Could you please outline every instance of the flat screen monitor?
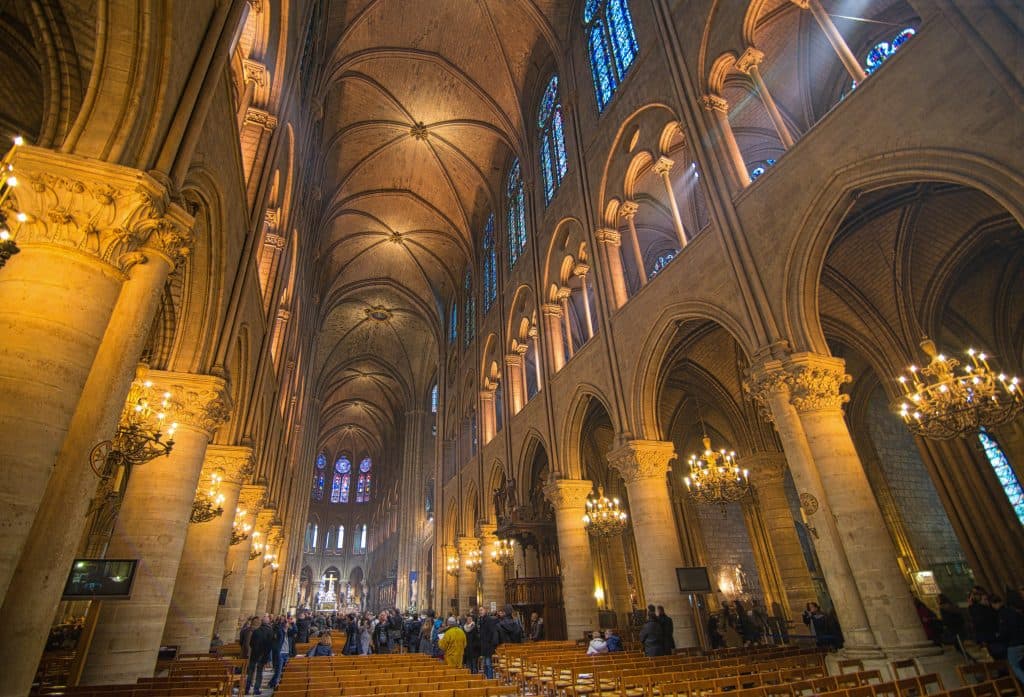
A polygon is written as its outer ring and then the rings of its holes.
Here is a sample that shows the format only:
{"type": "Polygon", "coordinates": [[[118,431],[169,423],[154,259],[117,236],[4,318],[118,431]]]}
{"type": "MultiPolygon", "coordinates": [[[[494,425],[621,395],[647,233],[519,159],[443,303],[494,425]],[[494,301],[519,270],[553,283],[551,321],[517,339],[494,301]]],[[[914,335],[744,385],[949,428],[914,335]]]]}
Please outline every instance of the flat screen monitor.
{"type": "Polygon", "coordinates": [[[677,579],[680,591],[685,593],[702,592],[711,592],[712,590],[708,574],[706,567],[686,567],[682,568],[676,568],[677,579]]]}
{"type": "Polygon", "coordinates": [[[130,595],[139,560],[123,559],[76,559],[73,563],[63,591],[62,600],[115,599],[128,599],[130,595]]]}

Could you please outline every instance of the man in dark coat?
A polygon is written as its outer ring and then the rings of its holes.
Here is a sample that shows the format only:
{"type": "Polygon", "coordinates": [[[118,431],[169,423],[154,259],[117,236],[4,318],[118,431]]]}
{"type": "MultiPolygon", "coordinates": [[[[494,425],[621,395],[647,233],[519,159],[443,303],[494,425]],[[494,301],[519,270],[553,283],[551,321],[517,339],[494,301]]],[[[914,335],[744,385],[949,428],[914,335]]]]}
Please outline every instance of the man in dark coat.
{"type": "Polygon", "coordinates": [[[665,612],[664,607],[659,605],[657,608],[657,617],[662,630],[662,647],[664,655],[671,655],[675,647],[674,634],[674,625],[673,621],[665,612]]]}
{"type": "Polygon", "coordinates": [[[525,633],[522,626],[514,616],[512,605],[506,605],[498,624],[499,643],[523,643],[525,633]]]}
{"type": "Polygon", "coordinates": [[[263,679],[264,666],[270,658],[275,641],[275,632],[270,624],[269,617],[264,616],[260,626],[253,631],[249,641],[250,651],[249,661],[247,667],[246,694],[260,695],[263,679]]]}
{"type": "Polygon", "coordinates": [[[663,648],[661,623],[659,621],[655,612],[649,612],[645,623],[642,627],[639,636],[639,640],[643,649],[645,656],[651,657],[662,655],[663,648]]]}
{"type": "Polygon", "coordinates": [[[296,623],[296,643],[308,643],[310,639],[310,630],[312,622],[307,612],[302,612],[299,617],[296,623]]]}
{"type": "Polygon", "coordinates": [[[493,666],[492,659],[499,644],[498,620],[482,606],[479,609],[479,618],[478,627],[481,657],[483,657],[483,669],[487,679],[493,679],[493,666]]]}

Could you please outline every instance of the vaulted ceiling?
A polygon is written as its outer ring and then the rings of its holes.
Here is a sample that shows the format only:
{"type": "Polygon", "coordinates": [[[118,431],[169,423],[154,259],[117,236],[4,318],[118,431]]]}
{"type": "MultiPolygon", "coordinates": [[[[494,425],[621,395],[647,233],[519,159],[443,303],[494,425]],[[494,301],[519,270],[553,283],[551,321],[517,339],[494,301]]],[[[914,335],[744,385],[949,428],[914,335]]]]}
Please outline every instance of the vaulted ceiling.
{"type": "Polygon", "coordinates": [[[323,280],[323,319],[316,359],[321,400],[321,437],[326,446],[375,449],[394,440],[405,409],[423,405],[436,374],[443,338],[442,319],[474,250],[484,219],[501,202],[501,178],[511,158],[528,151],[524,107],[535,101],[539,82],[554,66],[554,48],[565,34],[571,4],[562,0],[417,0],[413,7],[407,0],[361,0],[327,3],[326,54],[322,88],[325,219],[318,261],[323,280]]]}

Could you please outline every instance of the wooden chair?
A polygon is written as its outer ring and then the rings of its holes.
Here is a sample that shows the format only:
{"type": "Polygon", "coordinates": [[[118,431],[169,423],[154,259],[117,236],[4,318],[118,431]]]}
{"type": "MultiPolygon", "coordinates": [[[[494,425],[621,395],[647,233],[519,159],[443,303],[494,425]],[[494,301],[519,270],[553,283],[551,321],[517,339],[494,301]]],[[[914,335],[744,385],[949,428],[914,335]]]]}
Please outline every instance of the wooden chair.
{"type": "Polygon", "coordinates": [[[843,659],[838,661],[838,666],[839,674],[845,674],[849,672],[856,672],[863,671],[865,668],[862,660],[858,659],[843,659]]]}
{"type": "Polygon", "coordinates": [[[1013,676],[1007,676],[998,678],[993,681],[996,690],[1000,697],[1024,697],[1024,690],[1021,689],[1021,686],[1013,676]]]}
{"type": "Polygon", "coordinates": [[[894,682],[885,682],[877,685],[870,685],[875,696],[876,697],[900,697],[894,682]]]}
{"type": "Polygon", "coordinates": [[[920,687],[920,695],[932,695],[941,693],[945,691],[944,685],[939,675],[934,673],[923,675],[916,678],[920,687]]]}
{"type": "Polygon", "coordinates": [[[921,687],[916,676],[914,677],[902,678],[895,681],[897,691],[901,697],[921,697],[921,687]]]}
{"type": "Polygon", "coordinates": [[[894,680],[898,680],[905,676],[901,675],[901,671],[908,670],[912,670],[915,677],[921,675],[919,667],[916,661],[913,658],[901,660],[893,661],[890,664],[894,680]]]}

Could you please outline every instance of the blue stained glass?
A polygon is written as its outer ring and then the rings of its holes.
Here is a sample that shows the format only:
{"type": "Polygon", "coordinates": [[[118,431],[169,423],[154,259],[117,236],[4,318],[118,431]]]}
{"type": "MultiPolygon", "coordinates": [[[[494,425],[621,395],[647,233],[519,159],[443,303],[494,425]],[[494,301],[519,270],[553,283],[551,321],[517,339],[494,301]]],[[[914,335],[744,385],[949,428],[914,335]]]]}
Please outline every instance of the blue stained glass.
{"type": "Polygon", "coordinates": [[[323,472],[319,472],[314,476],[313,499],[320,502],[323,498],[325,487],[325,476],[323,472]]]}
{"type": "Polygon", "coordinates": [[[489,311],[496,299],[497,291],[497,268],[496,249],[494,237],[494,218],[493,213],[489,217],[484,229],[483,240],[483,252],[484,256],[483,271],[484,288],[483,303],[483,309],[485,314],[489,311]]]}
{"type": "Polygon", "coordinates": [[[351,471],[351,462],[346,456],[342,456],[337,459],[335,466],[336,471],[343,474],[351,471]]]}
{"type": "Polygon", "coordinates": [[[1024,525],[1024,491],[1003,451],[998,444],[985,430],[981,430],[978,435],[988,460],[1010,502],[1019,521],[1024,525]]]}
{"type": "Polygon", "coordinates": [[[360,472],[364,473],[369,472],[372,466],[372,462],[370,458],[364,458],[360,464],[360,472]]]}
{"type": "Polygon", "coordinates": [[[677,252],[673,251],[668,251],[658,256],[649,274],[649,279],[652,278],[668,265],[676,256],[677,252]]]}
{"type": "Polygon", "coordinates": [[[326,456],[324,453],[320,453],[317,458],[316,465],[317,469],[325,469],[327,462],[326,456]]]}
{"type": "Polygon", "coordinates": [[[371,478],[372,475],[369,473],[359,475],[357,483],[356,502],[359,503],[364,503],[369,502],[370,498],[371,478]]]}
{"type": "Polygon", "coordinates": [[[639,46],[636,37],[627,0],[593,0],[585,6],[584,22],[588,27],[588,46],[596,98],[599,111],[603,111],[634,61],[639,51],[639,46]]]}
{"type": "Polygon", "coordinates": [[[542,136],[541,147],[541,154],[542,170],[544,174],[545,194],[545,201],[549,203],[553,196],[555,187],[553,177],[551,164],[550,143],[546,133],[542,136]]]}
{"type": "MultiPolygon", "coordinates": [[[[870,75],[876,70],[910,39],[916,35],[916,31],[910,27],[906,27],[899,32],[889,41],[881,41],[874,45],[868,52],[864,60],[864,68],[866,73],[870,75]]],[[[851,89],[855,89],[858,83],[854,80],[851,85],[851,89]]]]}
{"type": "Polygon", "coordinates": [[[599,111],[603,110],[613,95],[616,88],[615,77],[612,71],[608,55],[608,48],[603,26],[597,22],[591,29],[590,36],[590,57],[596,97],[599,111]]]}
{"type": "Polygon", "coordinates": [[[776,163],[776,159],[766,159],[763,163],[753,167],[750,171],[750,177],[753,181],[766,172],[768,168],[772,167],[776,163]]]}
{"type": "Polygon", "coordinates": [[[521,173],[519,161],[515,160],[510,170],[506,189],[508,200],[508,233],[509,255],[509,269],[513,267],[525,249],[526,243],[525,212],[525,203],[521,173]]]}
{"type": "Polygon", "coordinates": [[[541,101],[541,105],[538,118],[538,126],[543,129],[552,115],[558,100],[558,79],[556,74],[550,80],[541,101]]]}
{"type": "Polygon", "coordinates": [[[439,402],[439,387],[436,383],[431,390],[431,409],[432,413],[436,414],[438,410],[439,402]]]}
{"type": "Polygon", "coordinates": [[[606,12],[612,35],[613,50],[620,81],[632,64],[638,51],[637,43],[628,9],[627,0],[609,0],[606,12]]]}
{"type": "Polygon", "coordinates": [[[458,325],[458,320],[457,303],[454,299],[450,310],[449,325],[449,342],[454,342],[457,337],[458,325]]]}
{"type": "Polygon", "coordinates": [[[465,296],[464,317],[464,345],[468,346],[475,336],[475,298],[473,294],[471,270],[467,268],[464,279],[464,292],[465,296]]]}
{"type": "Polygon", "coordinates": [[[562,114],[560,106],[555,112],[552,122],[553,139],[557,163],[557,168],[556,173],[559,184],[567,172],[567,161],[564,136],[563,131],[562,114]]]}
{"type": "Polygon", "coordinates": [[[339,502],[342,503],[349,503],[350,481],[350,474],[345,474],[341,476],[341,480],[339,502]]]}
{"type": "Polygon", "coordinates": [[[341,491],[341,483],[342,475],[338,474],[335,474],[332,481],[332,486],[330,498],[330,503],[337,503],[340,501],[341,491]]]}

